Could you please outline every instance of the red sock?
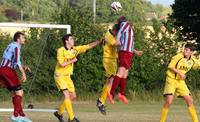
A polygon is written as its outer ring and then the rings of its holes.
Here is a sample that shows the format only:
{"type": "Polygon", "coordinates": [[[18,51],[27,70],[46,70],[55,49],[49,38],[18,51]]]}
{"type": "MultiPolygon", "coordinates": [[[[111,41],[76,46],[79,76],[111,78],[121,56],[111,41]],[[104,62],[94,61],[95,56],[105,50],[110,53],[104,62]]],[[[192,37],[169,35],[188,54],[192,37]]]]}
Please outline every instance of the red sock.
{"type": "Polygon", "coordinates": [[[22,97],[18,95],[15,95],[13,98],[14,112],[14,116],[17,117],[18,115],[22,116],[26,116],[25,115],[22,108],[22,97]]]}
{"type": "Polygon", "coordinates": [[[111,95],[114,96],[115,90],[116,90],[118,85],[119,85],[120,81],[120,77],[118,77],[117,74],[114,78],[112,86],[110,92],[111,95]]]}
{"type": "Polygon", "coordinates": [[[126,82],[126,78],[121,78],[120,87],[120,93],[123,95],[125,95],[126,82]]]}
{"type": "Polygon", "coordinates": [[[15,104],[16,104],[15,99],[15,95],[13,98],[12,96],[13,107],[14,105],[14,110],[13,114],[16,118],[18,116],[18,112],[15,104]]]}

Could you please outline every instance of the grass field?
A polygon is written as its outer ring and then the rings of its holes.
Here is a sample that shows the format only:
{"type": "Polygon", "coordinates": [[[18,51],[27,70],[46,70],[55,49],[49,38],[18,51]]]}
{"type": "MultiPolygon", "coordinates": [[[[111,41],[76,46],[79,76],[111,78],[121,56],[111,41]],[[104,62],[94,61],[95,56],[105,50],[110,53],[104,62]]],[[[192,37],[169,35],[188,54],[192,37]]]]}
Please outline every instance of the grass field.
{"type": "MultiPolygon", "coordinates": [[[[159,122],[160,112],[160,110],[162,106],[162,102],[151,102],[153,103],[147,102],[133,102],[126,105],[119,103],[119,102],[114,105],[107,104],[107,114],[106,116],[102,115],[101,114],[98,110],[95,105],[95,101],[90,101],[92,102],[75,102],[74,105],[74,110],[76,114],[76,115],[81,121],[82,122],[159,122]]],[[[167,122],[191,122],[190,116],[189,115],[187,111],[187,108],[184,102],[179,102],[174,103],[171,108],[168,117],[167,122]]],[[[29,117],[34,121],[32,122],[57,122],[56,118],[53,115],[53,113],[30,112],[29,112],[26,112],[29,117]]],[[[53,109],[56,108],[59,103],[57,102],[47,102],[45,103],[38,103],[34,104],[35,109],[36,108],[49,108],[53,109]]],[[[9,122],[10,120],[11,112],[1,112],[0,115],[0,122],[9,122]]],[[[0,103],[0,108],[4,108],[8,107],[10,108],[13,106],[8,102],[4,102],[0,103]]],[[[197,112],[199,113],[200,108],[196,104],[197,112]]],[[[67,122],[67,116],[65,113],[65,118],[66,122],[67,122]]]]}

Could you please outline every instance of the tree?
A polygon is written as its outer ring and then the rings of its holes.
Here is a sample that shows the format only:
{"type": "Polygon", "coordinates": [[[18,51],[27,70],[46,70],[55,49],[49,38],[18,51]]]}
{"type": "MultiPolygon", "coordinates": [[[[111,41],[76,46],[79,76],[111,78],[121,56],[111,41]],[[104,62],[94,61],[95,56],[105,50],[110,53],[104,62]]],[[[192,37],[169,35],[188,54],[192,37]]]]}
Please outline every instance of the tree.
{"type": "Polygon", "coordinates": [[[183,39],[190,40],[196,40],[199,44],[200,42],[200,11],[199,7],[200,5],[200,1],[198,0],[175,0],[175,3],[171,6],[173,11],[170,17],[173,21],[176,29],[179,30],[181,35],[183,39]]]}

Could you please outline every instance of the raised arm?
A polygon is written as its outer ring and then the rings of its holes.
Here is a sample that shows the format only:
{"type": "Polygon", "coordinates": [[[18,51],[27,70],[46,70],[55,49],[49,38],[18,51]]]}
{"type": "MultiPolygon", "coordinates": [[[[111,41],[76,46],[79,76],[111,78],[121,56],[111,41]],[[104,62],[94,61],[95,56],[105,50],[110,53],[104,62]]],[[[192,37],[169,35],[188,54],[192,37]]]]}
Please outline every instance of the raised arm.
{"type": "Polygon", "coordinates": [[[88,44],[89,46],[88,50],[89,49],[91,49],[102,43],[102,40],[99,41],[99,40],[92,42],[88,44]]]}

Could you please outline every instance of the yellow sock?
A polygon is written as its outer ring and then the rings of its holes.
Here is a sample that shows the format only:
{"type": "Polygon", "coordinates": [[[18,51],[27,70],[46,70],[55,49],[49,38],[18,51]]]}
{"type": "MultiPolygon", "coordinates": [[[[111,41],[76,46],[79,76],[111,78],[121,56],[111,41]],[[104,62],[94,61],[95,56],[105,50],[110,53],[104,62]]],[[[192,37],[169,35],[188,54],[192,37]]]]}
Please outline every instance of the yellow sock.
{"type": "Polygon", "coordinates": [[[198,119],[195,108],[193,107],[195,106],[190,106],[189,105],[188,110],[192,118],[193,122],[198,122],[198,119]]]}
{"type": "Polygon", "coordinates": [[[161,115],[160,122],[165,122],[168,112],[169,109],[164,107],[163,107],[161,111],[161,115]]]}
{"type": "Polygon", "coordinates": [[[107,98],[108,90],[109,92],[111,88],[109,87],[111,86],[105,85],[104,84],[103,90],[101,94],[100,100],[104,106],[107,98]]]}
{"type": "Polygon", "coordinates": [[[65,110],[65,106],[64,102],[59,106],[58,110],[58,114],[61,115],[63,114],[65,110]]]}
{"type": "Polygon", "coordinates": [[[68,114],[70,120],[72,120],[75,116],[73,111],[72,104],[70,99],[65,99],[64,102],[64,104],[68,114]]]}

